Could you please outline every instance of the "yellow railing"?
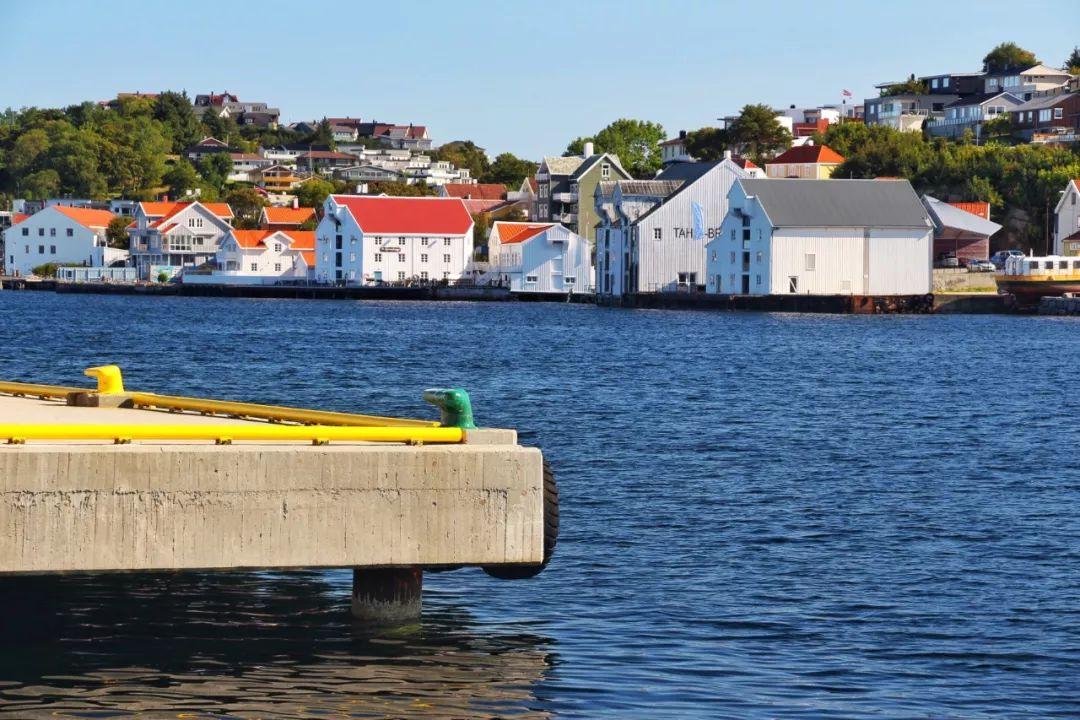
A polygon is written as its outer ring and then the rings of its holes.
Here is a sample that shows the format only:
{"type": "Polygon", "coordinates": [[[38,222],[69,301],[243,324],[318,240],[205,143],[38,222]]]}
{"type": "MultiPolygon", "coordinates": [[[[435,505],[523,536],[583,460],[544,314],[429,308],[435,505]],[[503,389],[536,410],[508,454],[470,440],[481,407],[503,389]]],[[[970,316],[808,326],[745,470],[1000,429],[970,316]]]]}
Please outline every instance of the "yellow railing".
{"type": "MultiPolygon", "coordinates": [[[[110,365],[86,369],[86,374],[97,379],[97,389],[17,382],[0,382],[0,394],[60,399],[75,393],[87,393],[105,396],[122,396],[125,403],[137,408],[160,409],[242,419],[266,420],[271,423],[293,423],[300,426],[315,426],[321,437],[340,440],[366,440],[389,442],[461,442],[462,434],[459,429],[442,427],[439,421],[398,418],[199,398],[163,395],[144,392],[125,391],[120,368],[110,365]],[[336,428],[372,431],[365,436],[364,432],[326,434],[324,430],[336,428]],[[431,435],[424,435],[429,430],[439,430],[431,435]]],[[[205,431],[206,426],[185,428],[171,425],[139,426],[26,426],[6,425],[11,437],[19,436],[18,427],[41,428],[42,439],[114,439],[113,430],[118,427],[131,427],[138,439],[215,439],[214,432],[223,433],[221,427],[205,431]],[[55,434],[58,427],[75,428],[74,432],[82,434],[72,438],[61,438],[55,434]],[[90,428],[105,428],[105,435],[89,436],[90,428]],[[168,436],[162,435],[168,427],[173,434],[168,436]]],[[[264,426],[244,430],[245,439],[278,439],[319,440],[314,434],[299,426],[277,426],[278,434],[264,426]]]]}
{"type": "Polygon", "coordinates": [[[186,426],[181,425],[75,424],[9,424],[0,424],[0,439],[10,444],[20,444],[31,440],[56,441],[111,441],[117,443],[137,441],[212,441],[219,444],[228,444],[234,441],[269,442],[309,442],[320,445],[332,442],[361,442],[427,444],[449,444],[462,442],[464,435],[463,429],[448,427],[359,427],[304,425],[271,425],[267,424],[186,426]]]}

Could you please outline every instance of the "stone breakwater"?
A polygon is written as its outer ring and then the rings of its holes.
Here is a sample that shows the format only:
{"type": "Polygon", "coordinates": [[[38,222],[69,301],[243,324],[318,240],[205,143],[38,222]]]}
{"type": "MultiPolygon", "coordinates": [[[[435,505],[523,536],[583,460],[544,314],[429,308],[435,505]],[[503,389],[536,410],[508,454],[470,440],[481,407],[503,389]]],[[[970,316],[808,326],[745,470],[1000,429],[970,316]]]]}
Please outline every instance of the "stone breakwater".
{"type": "Polygon", "coordinates": [[[1065,296],[1061,297],[1043,297],[1040,302],[1038,309],[1039,314],[1050,315],[1080,315],[1080,296],[1065,296]]]}

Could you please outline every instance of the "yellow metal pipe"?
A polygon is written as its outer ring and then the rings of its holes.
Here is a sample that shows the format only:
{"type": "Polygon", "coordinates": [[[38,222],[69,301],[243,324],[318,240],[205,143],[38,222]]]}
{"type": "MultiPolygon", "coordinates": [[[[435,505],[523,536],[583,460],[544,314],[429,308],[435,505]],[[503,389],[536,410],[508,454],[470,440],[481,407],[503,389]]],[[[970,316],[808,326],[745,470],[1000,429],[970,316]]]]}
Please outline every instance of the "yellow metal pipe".
{"type": "Polygon", "coordinates": [[[450,444],[463,442],[464,433],[460,428],[446,427],[360,427],[305,425],[271,425],[267,424],[186,426],[180,425],[75,424],[0,424],[0,439],[14,444],[30,440],[108,440],[116,442],[145,441],[213,441],[221,443],[236,441],[257,441],[284,442],[305,441],[317,443],[336,442],[424,443],[450,444]]]}
{"type": "Polygon", "coordinates": [[[23,395],[38,397],[65,398],[69,394],[75,392],[85,392],[86,388],[15,382],[0,382],[0,394],[23,395]]]}
{"type": "Polygon", "coordinates": [[[310,424],[369,427],[387,427],[391,426],[425,428],[440,427],[439,422],[315,410],[229,401],[161,395],[139,392],[125,393],[137,407],[157,408],[198,412],[206,414],[241,417],[310,424]]]}

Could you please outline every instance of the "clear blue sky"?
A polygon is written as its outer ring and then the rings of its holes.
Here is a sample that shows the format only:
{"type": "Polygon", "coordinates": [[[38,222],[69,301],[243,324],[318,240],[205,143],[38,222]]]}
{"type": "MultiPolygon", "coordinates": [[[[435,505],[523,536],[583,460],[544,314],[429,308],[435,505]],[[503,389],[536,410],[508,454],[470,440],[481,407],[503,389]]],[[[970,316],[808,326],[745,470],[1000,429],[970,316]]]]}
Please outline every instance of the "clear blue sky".
{"type": "Polygon", "coordinates": [[[752,101],[780,106],[838,102],[845,87],[859,100],[872,95],[874,83],[925,73],[978,70],[982,55],[999,41],[1013,40],[1057,67],[1080,40],[1080,4],[1076,0],[871,3],[857,2],[743,2],[600,0],[545,0],[541,2],[332,2],[193,0],[0,0],[0,107],[58,106],[113,97],[119,91],[185,90],[190,94],[227,90],[246,100],[262,100],[280,108],[284,122],[337,115],[427,125],[436,143],[471,138],[493,155],[506,150],[531,158],[560,153],[574,136],[591,134],[619,116],[660,121],[669,134],[710,124],[752,101]]]}

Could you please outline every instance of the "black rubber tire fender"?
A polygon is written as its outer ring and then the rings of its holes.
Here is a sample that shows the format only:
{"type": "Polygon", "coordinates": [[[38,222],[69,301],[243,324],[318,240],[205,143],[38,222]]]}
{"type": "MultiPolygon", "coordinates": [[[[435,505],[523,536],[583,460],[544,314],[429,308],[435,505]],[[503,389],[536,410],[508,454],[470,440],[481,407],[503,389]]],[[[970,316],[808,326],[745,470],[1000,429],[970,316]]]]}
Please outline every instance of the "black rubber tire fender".
{"type": "Polygon", "coordinates": [[[546,568],[555,550],[559,532],[559,496],[555,475],[548,461],[543,460],[543,490],[544,494],[543,511],[544,530],[543,547],[543,561],[538,565],[520,565],[522,564],[484,566],[483,571],[491,577],[510,580],[531,578],[537,575],[546,568]]]}

